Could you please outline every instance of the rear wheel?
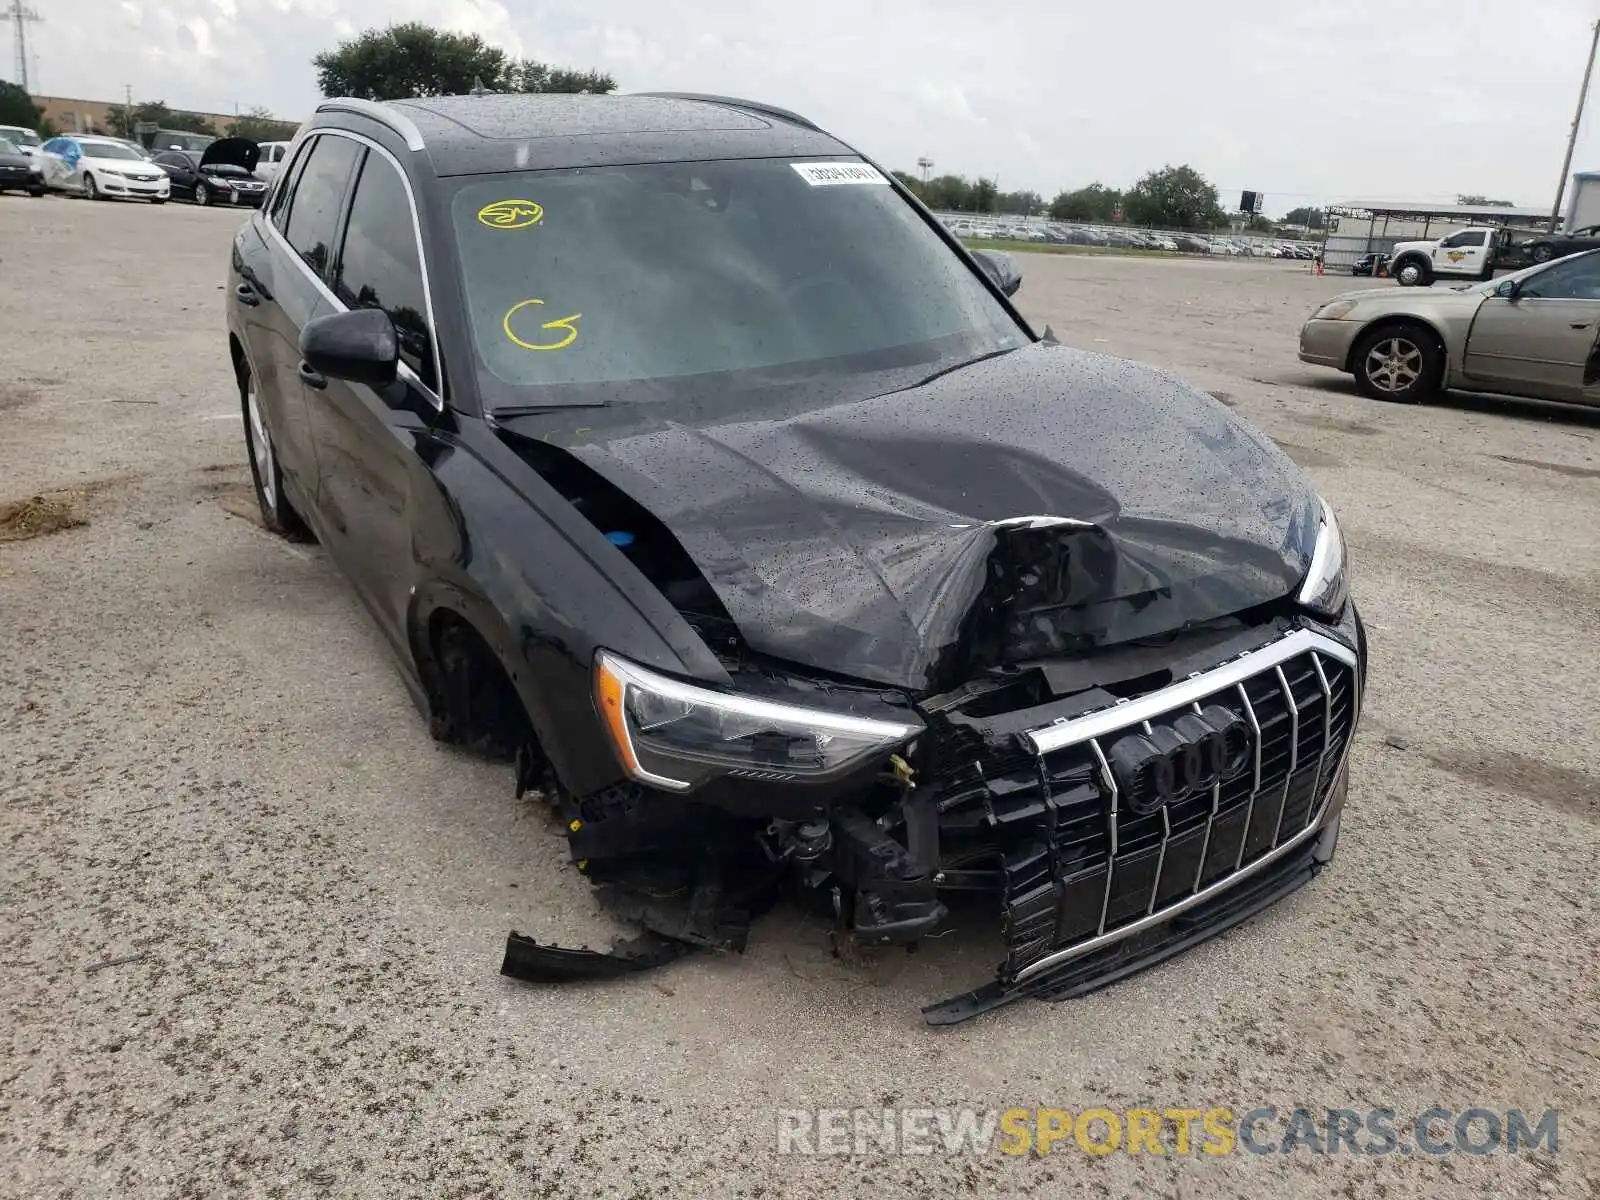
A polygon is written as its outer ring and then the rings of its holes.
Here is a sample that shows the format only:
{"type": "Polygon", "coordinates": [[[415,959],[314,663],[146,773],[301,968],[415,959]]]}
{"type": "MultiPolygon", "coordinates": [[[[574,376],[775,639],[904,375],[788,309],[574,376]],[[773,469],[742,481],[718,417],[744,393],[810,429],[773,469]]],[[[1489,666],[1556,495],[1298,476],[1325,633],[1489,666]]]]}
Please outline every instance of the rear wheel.
{"type": "Polygon", "coordinates": [[[1555,256],[1555,247],[1548,242],[1540,242],[1532,246],[1529,250],[1529,257],[1535,263],[1545,263],[1551,261],[1555,256]]]}
{"type": "Polygon", "coordinates": [[[1352,366],[1355,377],[1363,392],[1372,398],[1403,403],[1419,403],[1437,390],[1442,376],[1443,356],[1435,335],[1428,329],[1414,325],[1390,325],[1375,329],[1363,336],[1352,354],[1352,366]]]}
{"type": "Polygon", "coordinates": [[[281,536],[298,540],[308,539],[310,535],[306,524],[284,493],[282,474],[270,433],[265,424],[255,380],[247,363],[239,366],[239,381],[247,447],[254,485],[264,525],[271,531],[281,536]]]}

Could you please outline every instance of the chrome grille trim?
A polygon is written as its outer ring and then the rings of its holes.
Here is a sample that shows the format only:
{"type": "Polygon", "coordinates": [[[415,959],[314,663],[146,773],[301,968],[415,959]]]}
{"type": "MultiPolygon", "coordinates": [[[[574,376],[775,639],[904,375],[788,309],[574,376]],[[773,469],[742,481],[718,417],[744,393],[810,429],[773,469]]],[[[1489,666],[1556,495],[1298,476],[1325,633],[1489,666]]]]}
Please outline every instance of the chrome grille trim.
{"type": "Polygon", "coordinates": [[[1262,773],[1261,764],[1261,729],[1243,683],[1235,685],[1253,734],[1254,754],[1254,776],[1252,788],[1248,798],[1244,823],[1244,830],[1235,864],[1236,871],[1242,866],[1250,824],[1253,818],[1255,799],[1260,790],[1262,773]]]}
{"type": "Polygon", "coordinates": [[[1023,737],[1038,755],[1085,744],[1093,756],[1108,797],[1109,852],[1100,918],[1094,935],[1052,952],[1018,970],[1013,981],[1020,982],[1168,920],[1211,899],[1302,845],[1316,832],[1331,802],[1330,790],[1350,753],[1353,737],[1347,737],[1336,758],[1329,757],[1333,737],[1332,693],[1322,661],[1324,657],[1344,664],[1350,670],[1350,715],[1346,727],[1354,732],[1360,701],[1359,663],[1355,651],[1322,634],[1302,628],[1256,650],[1144,696],[1030,732],[1023,737]],[[1188,708],[1199,710],[1203,699],[1234,690],[1255,738],[1254,774],[1240,834],[1239,853],[1232,870],[1202,889],[1212,830],[1221,807],[1221,783],[1214,785],[1199,861],[1189,892],[1157,910],[1168,844],[1172,838],[1172,814],[1163,806],[1161,842],[1151,892],[1144,915],[1110,929],[1106,928],[1117,871],[1119,800],[1116,782],[1099,740],[1109,734],[1140,725],[1148,732],[1151,718],[1188,708]],[[1271,844],[1248,864],[1244,861],[1263,775],[1260,721],[1244,685],[1247,680],[1274,678],[1289,712],[1289,757],[1271,844]],[[1283,827],[1299,761],[1300,708],[1282,665],[1304,655],[1316,677],[1323,707],[1323,734],[1306,821],[1285,840],[1283,827]]]}
{"type": "Polygon", "coordinates": [[[1097,929],[1097,936],[1104,935],[1114,876],[1114,863],[1118,850],[1118,790],[1107,760],[1097,740],[1091,740],[1090,744],[1108,790],[1109,798],[1109,814],[1108,818],[1110,854],[1108,858],[1103,902],[1097,929]]]}
{"type": "Polygon", "coordinates": [[[1047,754],[1097,738],[1177,710],[1248,679],[1310,650],[1328,655],[1355,669],[1358,661],[1354,651],[1331,638],[1310,630],[1300,628],[1269,644],[1239,656],[1212,669],[1192,675],[1155,692],[1074,718],[1062,720],[1023,735],[1035,754],[1047,754]]]}
{"type": "Polygon", "coordinates": [[[1290,759],[1280,799],[1280,809],[1273,837],[1274,847],[1281,839],[1290,791],[1298,764],[1299,719],[1298,704],[1280,664],[1274,670],[1280,687],[1283,691],[1291,723],[1290,734],[1290,759]]]}
{"type": "MultiPolygon", "coordinates": [[[[1220,780],[1213,785],[1211,810],[1207,820],[1194,882],[1191,890],[1197,890],[1201,885],[1213,827],[1220,808],[1221,800],[1221,785],[1220,780]]],[[[1192,711],[1198,716],[1202,711],[1202,706],[1196,701],[1192,706],[1192,711]]]]}
{"type": "Polygon", "coordinates": [[[1308,827],[1245,867],[1228,874],[1203,890],[1181,899],[1158,911],[1082,942],[1051,953],[1017,972],[1014,982],[1019,983],[1039,973],[1115,943],[1120,940],[1166,921],[1225,892],[1233,886],[1296,849],[1317,832],[1317,825],[1328,806],[1325,799],[1316,811],[1317,819],[1308,827]]]}
{"type": "MultiPolygon", "coordinates": [[[[1324,771],[1327,765],[1328,751],[1332,742],[1332,692],[1325,673],[1320,656],[1312,654],[1312,663],[1323,697],[1323,749],[1318,761],[1318,767],[1314,787],[1313,796],[1321,796],[1325,776],[1324,771]]],[[[1308,811],[1308,825],[1312,816],[1308,811]]]]}

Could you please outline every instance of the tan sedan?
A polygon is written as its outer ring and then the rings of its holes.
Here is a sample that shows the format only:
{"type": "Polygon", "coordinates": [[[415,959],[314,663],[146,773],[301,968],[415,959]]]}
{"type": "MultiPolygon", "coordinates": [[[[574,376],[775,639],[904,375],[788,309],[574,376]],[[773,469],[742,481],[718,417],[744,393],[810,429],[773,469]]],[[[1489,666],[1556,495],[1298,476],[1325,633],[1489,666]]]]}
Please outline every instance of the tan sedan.
{"type": "Polygon", "coordinates": [[[1380,399],[1415,403],[1442,389],[1453,388],[1600,405],[1600,251],[1590,251],[1465,288],[1385,288],[1347,293],[1323,304],[1301,328],[1299,359],[1351,373],[1365,394],[1380,399]]]}

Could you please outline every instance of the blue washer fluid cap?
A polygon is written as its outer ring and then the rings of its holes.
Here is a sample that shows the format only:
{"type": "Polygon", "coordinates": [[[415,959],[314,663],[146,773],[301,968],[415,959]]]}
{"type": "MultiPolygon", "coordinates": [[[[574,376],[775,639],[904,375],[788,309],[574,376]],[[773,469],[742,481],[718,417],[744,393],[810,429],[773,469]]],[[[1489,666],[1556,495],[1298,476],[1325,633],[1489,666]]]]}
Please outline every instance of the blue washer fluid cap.
{"type": "Polygon", "coordinates": [[[620,548],[626,548],[634,542],[635,538],[634,533],[623,531],[611,531],[606,534],[607,539],[613,544],[620,548]]]}

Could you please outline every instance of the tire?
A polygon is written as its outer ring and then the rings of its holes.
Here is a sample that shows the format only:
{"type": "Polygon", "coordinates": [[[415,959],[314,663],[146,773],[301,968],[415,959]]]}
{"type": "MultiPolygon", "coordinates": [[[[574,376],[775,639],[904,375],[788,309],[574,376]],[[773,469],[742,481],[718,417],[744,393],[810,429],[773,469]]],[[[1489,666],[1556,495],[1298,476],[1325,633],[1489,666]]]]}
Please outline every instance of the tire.
{"type": "Polygon", "coordinates": [[[162,205],[166,203],[166,198],[162,197],[151,198],[150,203],[153,205],[162,205]]]}
{"type": "Polygon", "coordinates": [[[1431,266],[1423,259],[1416,257],[1408,257],[1391,266],[1391,275],[1400,286],[1429,286],[1433,280],[1431,266]]]}
{"type": "Polygon", "coordinates": [[[91,174],[85,174],[83,183],[84,193],[84,198],[91,201],[96,201],[103,198],[91,174]]]}
{"type": "Polygon", "coordinates": [[[270,433],[265,426],[252,374],[247,364],[240,364],[239,385],[248,460],[264,526],[271,532],[293,540],[310,540],[310,532],[305,522],[284,493],[282,474],[270,433]]]}
{"type": "Polygon", "coordinates": [[[30,197],[42,197],[45,193],[45,189],[43,185],[28,185],[27,192],[30,197]]]}
{"type": "Polygon", "coordinates": [[[1436,335],[1426,327],[1414,324],[1387,324],[1369,331],[1360,338],[1351,354],[1351,369],[1363,394],[1375,399],[1399,403],[1420,403],[1437,391],[1443,373],[1443,354],[1436,335]]]}
{"type": "Polygon", "coordinates": [[[1555,256],[1555,249],[1553,245],[1547,242],[1541,242],[1533,245],[1529,250],[1529,259],[1536,264],[1541,264],[1551,261],[1555,256]]]}
{"type": "Polygon", "coordinates": [[[209,206],[211,202],[211,196],[209,190],[203,182],[195,185],[193,196],[195,203],[200,206],[209,206]]]}

